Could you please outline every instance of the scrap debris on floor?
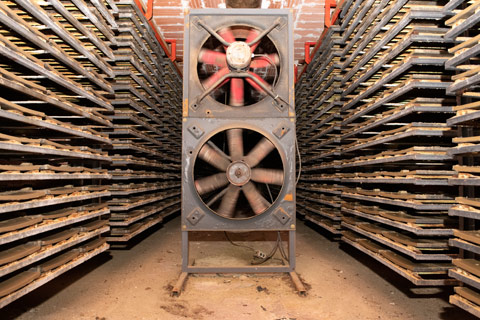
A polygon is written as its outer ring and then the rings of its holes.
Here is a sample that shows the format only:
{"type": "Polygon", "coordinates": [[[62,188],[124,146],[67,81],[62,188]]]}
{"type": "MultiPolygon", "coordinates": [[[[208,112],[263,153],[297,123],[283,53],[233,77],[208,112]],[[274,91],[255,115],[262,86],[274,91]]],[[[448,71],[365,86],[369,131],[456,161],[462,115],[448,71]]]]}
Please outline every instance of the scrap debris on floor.
{"type": "MultiPolygon", "coordinates": [[[[471,315],[449,304],[448,299],[449,291],[442,291],[437,288],[414,288],[410,283],[365,255],[347,246],[333,241],[302,223],[298,223],[297,242],[297,270],[309,289],[306,298],[297,295],[288,275],[243,275],[239,274],[193,275],[188,278],[184,290],[179,297],[171,297],[170,292],[180,272],[181,258],[180,218],[176,218],[154,230],[148,235],[138,239],[129,250],[116,250],[100,255],[76,269],[76,273],[67,273],[43,287],[6,307],[3,311],[3,319],[35,320],[48,319],[199,319],[263,319],[267,320],[370,319],[398,319],[425,320],[432,319],[465,320],[474,319],[471,315]]],[[[245,255],[244,248],[234,247],[227,243],[212,244],[194,243],[201,253],[216,249],[213,254],[245,255]]]]}

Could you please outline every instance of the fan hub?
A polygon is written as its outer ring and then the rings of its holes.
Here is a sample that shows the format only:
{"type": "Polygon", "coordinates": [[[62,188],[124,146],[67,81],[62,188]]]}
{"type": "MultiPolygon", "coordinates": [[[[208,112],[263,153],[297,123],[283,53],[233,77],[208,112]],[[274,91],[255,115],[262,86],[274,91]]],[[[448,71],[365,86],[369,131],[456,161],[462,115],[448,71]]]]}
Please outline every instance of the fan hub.
{"type": "Polygon", "coordinates": [[[226,172],[227,178],[231,184],[238,186],[242,186],[249,182],[250,181],[251,173],[250,167],[244,162],[242,161],[234,161],[228,167],[226,172]]]}
{"type": "Polygon", "coordinates": [[[251,49],[246,42],[241,41],[232,42],[228,47],[226,51],[226,58],[228,65],[232,68],[236,70],[240,70],[248,68],[251,62],[251,49]]]}

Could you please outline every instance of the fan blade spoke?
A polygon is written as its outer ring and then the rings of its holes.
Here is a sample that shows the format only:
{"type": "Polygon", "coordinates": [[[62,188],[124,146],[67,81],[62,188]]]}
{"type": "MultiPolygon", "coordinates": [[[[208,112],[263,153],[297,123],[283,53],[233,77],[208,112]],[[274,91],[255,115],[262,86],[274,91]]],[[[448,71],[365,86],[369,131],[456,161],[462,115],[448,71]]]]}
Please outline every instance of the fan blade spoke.
{"type": "Polygon", "coordinates": [[[199,61],[203,63],[208,64],[214,65],[222,68],[227,67],[226,56],[226,54],[222,52],[215,51],[207,49],[201,49],[199,55],[199,61]]]}
{"type": "Polygon", "coordinates": [[[259,68],[266,68],[270,66],[272,67],[274,66],[278,66],[280,62],[279,57],[277,54],[270,54],[265,57],[259,56],[253,59],[250,65],[250,68],[254,69],[259,68]]]}
{"type": "Polygon", "coordinates": [[[200,158],[214,167],[222,171],[226,171],[230,163],[229,159],[226,158],[216,150],[207,144],[204,144],[200,150],[199,155],[200,158]]]}
{"type": "Polygon", "coordinates": [[[199,194],[202,195],[220,188],[227,185],[229,182],[225,173],[218,173],[195,181],[195,186],[199,194]]]}
{"type": "Polygon", "coordinates": [[[244,104],[244,80],[241,78],[233,78],[231,79],[230,90],[230,105],[235,106],[243,106],[244,104]]]}
{"type": "Polygon", "coordinates": [[[269,206],[270,205],[268,201],[263,197],[252,182],[249,182],[242,186],[242,188],[243,192],[253,211],[256,215],[260,214],[266,210],[269,206]]]}
{"type": "Polygon", "coordinates": [[[227,137],[229,149],[229,151],[232,161],[236,161],[239,160],[243,157],[244,153],[243,146],[243,129],[239,129],[238,128],[234,129],[231,129],[227,130],[227,137]]]}
{"type": "MultiPolygon", "coordinates": [[[[248,43],[254,40],[260,33],[260,32],[254,29],[251,29],[247,37],[245,42],[248,43]]],[[[250,47],[252,53],[253,53],[260,42],[260,41],[250,47]]]]}
{"type": "MultiPolygon", "coordinates": [[[[227,67],[220,69],[220,70],[208,78],[203,81],[202,83],[205,88],[208,89],[218,81],[225,75],[229,73],[230,72],[228,68],[229,67],[227,67]]],[[[225,81],[218,86],[219,87],[220,87],[224,85],[227,81],[225,81]]]]}
{"type": "Polygon", "coordinates": [[[249,153],[245,158],[244,161],[251,167],[249,168],[253,168],[259,164],[275,147],[268,139],[264,137],[257,144],[249,153]]]}
{"type": "Polygon", "coordinates": [[[233,185],[229,185],[225,194],[223,197],[217,212],[221,215],[228,218],[232,218],[233,217],[235,212],[235,208],[237,203],[240,191],[240,187],[235,186],[233,185]]]}
{"type": "Polygon", "coordinates": [[[273,169],[259,168],[255,168],[251,170],[251,180],[260,183],[279,185],[283,185],[284,178],[284,174],[283,170],[273,169]]]}
{"type": "MultiPolygon", "coordinates": [[[[264,91],[260,85],[259,85],[253,80],[249,78],[246,78],[246,81],[256,90],[262,93],[262,94],[266,94],[265,89],[264,91]]],[[[266,87],[266,88],[271,89],[271,87],[269,83],[268,83],[262,78],[258,75],[252,72],[249,72],[249,74],[253,76],[266,87]]]]}
{"type": "Polygon", "coordinates": [[[224,40],[230,43],[232,43],[236,41],[232,31],[230,28],[224,28],[220,30],[219,29],[218,33],[224,40]]]}

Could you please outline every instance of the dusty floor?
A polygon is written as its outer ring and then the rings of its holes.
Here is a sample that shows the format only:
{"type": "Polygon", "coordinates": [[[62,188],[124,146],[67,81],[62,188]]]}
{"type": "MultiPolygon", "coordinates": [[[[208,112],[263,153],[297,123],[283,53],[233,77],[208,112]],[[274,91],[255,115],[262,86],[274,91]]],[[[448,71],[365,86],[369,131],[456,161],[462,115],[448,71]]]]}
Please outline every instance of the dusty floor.
{"type": "MultiPolygon", "coordinates": [[[[170,297],[169,290],[179,275],[181,258],[180,253],[180,232],[179,217],[141,238],[128,250],[115,250],[99,256],[51,282],[0,311],[1,319],[114,319],[266,319],[270,320],[347,319],[422,319],[469,320],[474,318],[467,313],[447,303],[448,293],[432,289],[415,289],[406,281],[370,258],[345,245],[333,242],[320,233],[299,222],[297,236],[297,271],[311,288],[307,297],[300,297],[294,293],[289,277],[281,275],[271,276],[200,276],[188,278],[184,292],[177,298],[170,297]]],[[[228,252],[239,252],[249,256],[243,248],[228,246],[228,252]]],[[[199,245],[200,250],[207,249],[199,245]]]]}

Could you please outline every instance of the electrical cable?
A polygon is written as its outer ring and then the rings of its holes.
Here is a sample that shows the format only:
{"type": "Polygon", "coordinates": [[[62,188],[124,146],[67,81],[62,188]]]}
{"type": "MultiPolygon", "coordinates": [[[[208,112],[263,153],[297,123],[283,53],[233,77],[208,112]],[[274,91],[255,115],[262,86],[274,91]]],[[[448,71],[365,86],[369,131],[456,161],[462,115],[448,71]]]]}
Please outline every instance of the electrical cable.
{"type": "Polygon", "coordinates": [[[224,231],[225,236],[230,243],[235,246],[247,248],[255,252],[257,251],[252,247],[245,245],[236,243],[231,240],[226,231],[224,231]]]}
{"type": "Polygon", "coordinates": [[[281,237],[280,231],[277,231],[279,240],[279,249],[282,256],[286,261],[290,261],[289,260],[285,251],[284,250],[281,237]]]}
{"type": "Polygon", "coordinates": [[[258,265],[262,264],[271,259],[278,249],[279,241],[278,237],[277,236],[277,240],[275,245],[272,250],[266,257],[259,261],[252,261],[251,264],[254,265],[258,265]]]}
{"type": "Polygon", "coordinates": [[[268,184],[265,183],[265,184],[267,188],[267,190],[269,194],[271,201],[272,205],[274,201],[274,200],[268,184]]]}
{"type": "Polygon", "coordinates": [[[295,143],[296,149],[298,156],[298,160],[299,166],[297,178],[295,184],[297,185],[299,181],[301,176],[302,166],[302,162],[300,153],[299,149],[297,136],[295,134],[295,143]]]}
{"type": "Polygon", "coordinates": [[[273,82],[272,87],[275,87],[278,79],[278,72],[277,67],[273,61],[268,55],[264,54],[255,54],[254,57],[264,58],[268,62],[272,65],[275,71],[274,81],[273,82]]]}

